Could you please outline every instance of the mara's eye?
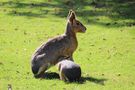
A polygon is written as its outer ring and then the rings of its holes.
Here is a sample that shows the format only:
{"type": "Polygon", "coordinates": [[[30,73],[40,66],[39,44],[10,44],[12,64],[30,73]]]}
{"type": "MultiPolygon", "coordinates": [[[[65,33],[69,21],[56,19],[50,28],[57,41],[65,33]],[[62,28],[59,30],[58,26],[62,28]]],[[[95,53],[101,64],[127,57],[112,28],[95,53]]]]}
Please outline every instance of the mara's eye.
{"type": "Polygon", "coordinates": [[[79,25],[81,23],[78,22],[75,24],[79,25]]]}

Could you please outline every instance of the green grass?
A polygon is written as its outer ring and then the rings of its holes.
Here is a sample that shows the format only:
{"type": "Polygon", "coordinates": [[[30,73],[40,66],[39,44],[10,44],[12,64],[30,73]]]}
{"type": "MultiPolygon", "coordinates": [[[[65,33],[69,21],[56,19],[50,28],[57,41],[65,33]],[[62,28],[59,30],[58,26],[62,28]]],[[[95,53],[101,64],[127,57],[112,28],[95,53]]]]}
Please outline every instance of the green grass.
{"type": "MultiPolygon", "coordinates": [[[[78,48],[74,54],[74,58],[76,63],[80,64],[82,69],[82,77],[84,80],[83,84],[77,83],[66,83],[57,79],[35,79],[31,71],[30,64],[31,55],[32,55],[36,48],[46,41],[48,39],[63,33],[65,29],[66,23],[66,17],[69,7],[59,0],[49,2],[42,0],[36,1],[38,0],[25,0],[21,2],[18,0],[11,1],[9,0],[1,0],[0,3],[0,90],[7,90],[8,84],[12,85],[13,90],[135,90],[135,29],[135,25],[134,27],[135,19],[133,10],[135,9],[132,5],[135,2],[124,3],[120,4],[115,2],[108,2],[106,7],[96,8],[92,5],[90,5],[91,1],[89,0],[85,0],[87,2],[79,3],[73,7],[76,10],[78,18],[86,25],[87,29],[86,33],[82,33],[77,34],[79,44],[78,48]],[[31,3],[34,3],[35,5],[31,7],[31,3]],[[114,7],[109,7],[111,3],[114,7]],[[122,11],[122,14],[117,12],[122,11]],[[58,11],[54,12],[56,8],[58,11]],[[131,8],[127,6],[133,7],[131,8]]],[[[58,73],[55,65],[54,67],[50,68],[49,71],[58,73]]]]}

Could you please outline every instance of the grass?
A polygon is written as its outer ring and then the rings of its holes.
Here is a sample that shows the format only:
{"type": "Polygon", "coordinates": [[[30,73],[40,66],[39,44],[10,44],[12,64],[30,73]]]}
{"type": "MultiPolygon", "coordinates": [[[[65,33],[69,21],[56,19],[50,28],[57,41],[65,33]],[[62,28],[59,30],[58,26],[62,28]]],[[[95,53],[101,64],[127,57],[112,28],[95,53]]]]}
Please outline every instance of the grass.
{"type": "MultiPolygon", "coordinates": [[[[134,90],[135,88],[135,35],[135,25],[134,27],[135,19],[133,10],[135,9],[134,2],[123,3],[115,2],[107,2],[104,6],[104,3],[96,4],[91,4],[93,1],[87,0],[84,2],[75,4],[72,8],[76,10],[78,18],[86,25],[87,29],[86,33],[82,33],[77,34],[79,44],[78,48],[74,54],[74,58],[76,63],[80,64],[82,69],[82,75],[83,83],[66,83],[62,81],[50,74],[49,75],[48,79],[34,79],[31,71],[30,64],[30,59],[32,54],[37,47],[43,43],[48,39],[63,33],[65,29],[66,23],[66,16],[68,11],[71,7],[69,6],[75,3],[71,1],[68,6],[66,2],[62,2],[58,0],[53,1],[49,2],[42,0],[28,0],[21,1],[15,0],[16,1],[5,0],[1,0],[0,3],[0,73],[0,90],[7,90],[8,84],[12,85],[13,90],[66,90],[101,90],[134,90]],[[110,7],[111,4],[114,7],[110,7]],[[103,7],[96,7],[101,6],[103,7]]],[[[56,66],[49,69],[50,72],[57,72],[56,66]]]]}

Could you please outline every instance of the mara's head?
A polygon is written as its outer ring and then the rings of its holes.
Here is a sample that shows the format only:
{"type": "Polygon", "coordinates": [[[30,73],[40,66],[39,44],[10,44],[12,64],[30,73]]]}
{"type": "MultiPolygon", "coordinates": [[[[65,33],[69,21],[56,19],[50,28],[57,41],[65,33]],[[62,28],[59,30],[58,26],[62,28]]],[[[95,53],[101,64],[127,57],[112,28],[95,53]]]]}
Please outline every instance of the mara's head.
{"type": "Polygon", "coordinates": [[[86,27],[78,20],[76,18],[75,12],[71,10],[70,9],[67,19],[68,17],[68,22],[70,25],[72,29],[75,33],[79,32],[84,33],[86,31],[86,27]]]}

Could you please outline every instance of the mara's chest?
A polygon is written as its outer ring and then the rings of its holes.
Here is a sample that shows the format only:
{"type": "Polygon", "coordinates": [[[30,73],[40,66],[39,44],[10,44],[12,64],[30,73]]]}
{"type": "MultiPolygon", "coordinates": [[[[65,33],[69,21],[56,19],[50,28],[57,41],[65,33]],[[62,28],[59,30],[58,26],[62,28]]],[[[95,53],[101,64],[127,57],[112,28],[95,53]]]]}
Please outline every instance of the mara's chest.
{"type": "Polygon", "coordinates": [[[69,47],[69,51],[73,52],[77,49],[78,43],[76,38],[71,38],[69,42],[70,42],[69,47]]]}

